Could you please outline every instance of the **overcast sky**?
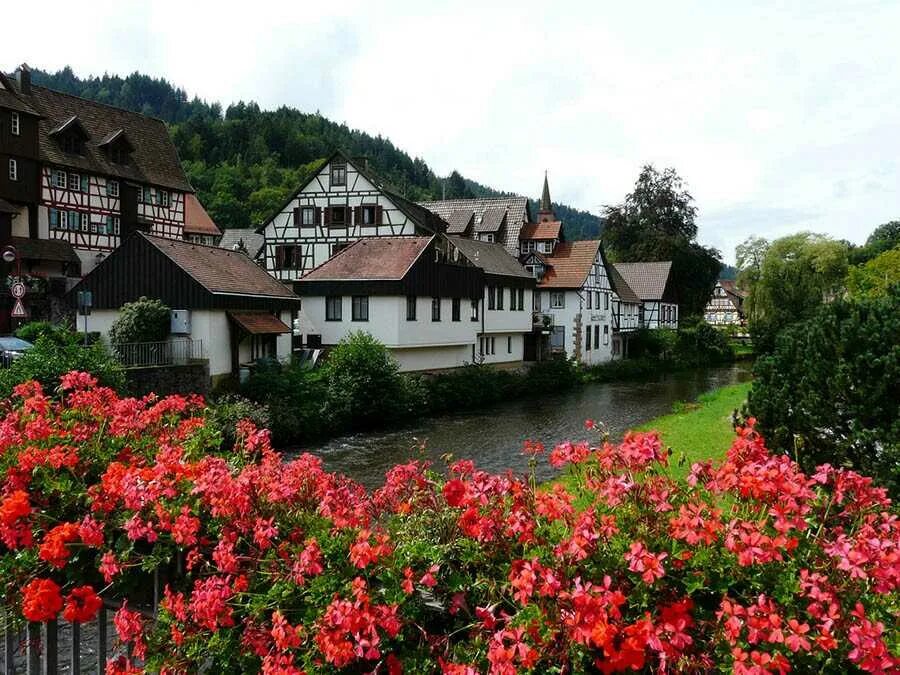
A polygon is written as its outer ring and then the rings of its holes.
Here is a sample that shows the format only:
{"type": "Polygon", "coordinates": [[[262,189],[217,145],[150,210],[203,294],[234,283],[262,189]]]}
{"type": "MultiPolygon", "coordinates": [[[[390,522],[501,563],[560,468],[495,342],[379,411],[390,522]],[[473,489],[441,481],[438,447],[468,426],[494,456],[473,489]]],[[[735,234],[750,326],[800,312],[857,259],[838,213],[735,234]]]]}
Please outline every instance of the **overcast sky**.
{"type": "Polygon", "coordinates": [[[291,2],[210,3],[194,1],[116,2],[15,2],[3,7],[3,23],[18,30],[3,30],[2,67],[9,71],[21,61],[51,71],[70,64],[78,75],[139,72],[164,78],[209,101],[255,100],[266,109],[288,104],[388,138],[411,155],[422,157],[440,175],[454,170],[491,187],[537,196],[547,168],[554,200],[599,213],[602,205],[619,202],[633,184],[642,163],[674,167],[686,181],[700,208],[700,239],[733,261],[735,245],[751,234],[773,237],[806,228],[861,243],[877,224],[900,217],[900,2],[745,2],[740,10],[731,2],[461,2],[291,2]]]}

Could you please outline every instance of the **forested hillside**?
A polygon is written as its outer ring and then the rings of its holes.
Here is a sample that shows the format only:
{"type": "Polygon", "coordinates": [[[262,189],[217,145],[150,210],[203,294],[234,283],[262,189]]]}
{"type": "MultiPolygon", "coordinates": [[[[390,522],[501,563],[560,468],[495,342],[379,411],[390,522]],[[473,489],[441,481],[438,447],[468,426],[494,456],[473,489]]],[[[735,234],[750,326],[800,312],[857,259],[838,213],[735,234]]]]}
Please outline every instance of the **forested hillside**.
{"type": "MultiPolygon", "coordinates": [[[[438,177],[421,158],[412,158],[385,138],[368,134],[331,121],[317,113],[305,113],[289,107],[268,111],[253,103],[236,102],[223,110],[222,105],[189,98],[187,93],[166,81],[135,73],[128,76],[77,77],[69,67],[53,74],[35,69],[32,75],[36,84],[161,118],[167,122],[189,178],[215,221],[222,227],[244,227],[261,223],[300,183],[307,174],[335,148],[342,148],[352,155],[367,158],[370,165],[398,191],[415,200],[498,195],[505,194],[465,178],[455,171],[446,177],[438,177]]],[[[554,203],[557,215],[564,221],[568,238],[583,238],[598,235],[602,221],[595,215],[554,203]]],[[[541,187],[541,176],[535,176],[535,191],[541,187]]]]}

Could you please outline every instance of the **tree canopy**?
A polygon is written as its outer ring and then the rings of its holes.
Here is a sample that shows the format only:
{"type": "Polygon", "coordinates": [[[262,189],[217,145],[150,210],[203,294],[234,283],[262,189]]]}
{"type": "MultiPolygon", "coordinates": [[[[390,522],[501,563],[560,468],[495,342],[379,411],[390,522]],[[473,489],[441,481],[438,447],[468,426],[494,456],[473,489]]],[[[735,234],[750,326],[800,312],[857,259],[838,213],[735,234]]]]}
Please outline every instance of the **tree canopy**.
{"type": "Polygon", "coordinates": [[[900,244],[897,247],[884,252],[861,265],[850,267],[847,279],[847,287],[850,294],[858,298],[873,298],[886,295],[891,287],[900,285],[900,244]]]}
{"type": "Polygon", "coordinates": [[[704,247],[696,241],[697,229],[695,220],[697,212],[692,195],[685,188],[682,180],[674,169],[670,168],[660,171],[651,165],[645,165],[641,171],[633,191],[626,196],[622,204],[606,207],[604,211],[605,224],[604,241],[613,260],[623,262],[672,261],[672,276],[683,316],[699,315],[705,307],[722,267],[721,256],[716,249],[704,247]]]}

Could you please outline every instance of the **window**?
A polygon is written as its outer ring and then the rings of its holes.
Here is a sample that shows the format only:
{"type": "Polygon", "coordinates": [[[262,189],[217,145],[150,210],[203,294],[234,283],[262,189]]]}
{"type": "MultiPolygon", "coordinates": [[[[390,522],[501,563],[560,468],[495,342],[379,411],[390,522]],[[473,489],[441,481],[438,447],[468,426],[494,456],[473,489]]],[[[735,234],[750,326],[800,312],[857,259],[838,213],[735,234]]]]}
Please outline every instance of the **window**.
{"type": "Polygon", "coordinates": [[[537,312],[541,312],[541,293],[538,291],[534,291],[533,296],[533,311],[537,312]]]}
{"type": "Polygon", "coordinates": [[[342,296],[326,296],[326,321],[342,321],[342,296]]]}
{"type": "Polygon", "coordinates": [[[432,299],[432,321],[436,322],[441,320],[441,300],[437,296],[432,299]]]}
{"type": "Polygon", "coordinates": [[[591,327],[587,326],[586,334],[585,349],[586,351],[590,351],[592,342],[591,327]]]}
{"type": "Polygon", "coordinates": [[[120,235],[120,218],[116,216],[107,215],[105,225],[105,234],[110,235],[120,235]]]}
{"type": "Polygon", "coordinates": [[[275,269],[300,269],[302,260],[300,247],[296,245],[277,245],[275,248],[275,269]]]}
{"type": "Polygon", "coordinates": [[[479,306],[477,300],[471,300],[471,321],[479,321],[479,306]]]}
{"type": "Polygon", "coordinates": [[[552,242],[546,241],[541,243],[541,252],[546,253],[551,253],[552,251],[552,242]]]}
{"type": "Polygon", "coordinates": [[[331,168],[331,179],[330,181],[332,186],[342,186],[346,185],[346,164],[342,163],[332,163],[331,168]]]}
{"type": "Polygon", "coordinates": [[[68,181],[69,189],[76,190],[80,190],[80,175],[76,173],[70,173],[68,177],[68,181]]]}
{"type": "Polygon", "coordinates": [[[483,235],[483,240],[487,242],[492,243],[494,242],[494,234],[492,233],[488,233],[483,235]]]}
{"type": "Polygon", "coordinates": [[[495,348],[495,338],[491,336],[490,341],[490,352],[492,355],[496,353],[495,348]]]}
{"type": "Polygon", "coordinates": [[[495,300],[496,291],[495,287],[487,287],[488,297],[488,310],[494,310],[496,305],[495,300]]]}
{"type": "Polygon", "coordinates": [[[565,307],[564,292],[550,292],[550,307],[554,309],[561,309],[565,307]]]}
{"type": "Polygon", "coordinates": [[[377,209],[376,205],[363,205],[360,210],[361,224],[366,225],[371,225],[376,224],[376,215],[377,209]]]}
{"type": "Polygon", "coordinates": [[[343,227],[347,225],[347,208],[343,206],[334,206],[328,207],[329,213],[329,224],[333,227],[343,227]]]}
{"type": "Polygon", "coordinates": [[[416,319],[417,297],[415,296],[407,296],[406,303],[406,321],[414,321],[418,319],[416,319]]]}
{"type": "Polygon", "coordinates": [[[65,189],[67,188],[67,175],[65,171],[55,170],[54,173],[54,186],[58,188],[65,189]]]}
{"type": "Polygon", "coordinates": [[[68,229],[71,231],[78,231],[81,220],[81,214],[76,211],[70,211],[68,218],[68,229]]]}
{"type": "Polygon", "coordinates": [[[107,195],[113,197],[119,197],[119,185],[118,181],[114,180],[108,180],[106,188],[107,195]]]}
{"type": "Polygon", "coordinates": [[[608,293],[604,293],[604,309],[608,310],[609,308],[609,304],[610,294],[608,293]]]}
{"type": "Polygon", "coordinates": [[[58,229],[60,220],[60,212],[54,208],[50,208],[48,212],[49,221],[49,225],[50,229],[58,229]]]}
{"type": "Polygon", "coordinates": [[[165,190],[157,190],[157,198],[158,202],[162,207],[167,208],[170,206],[170,195],[169,191],[165,190]]]}
{"type": "Polygon", "coordinates": [[[314,207],[303,207],[301,210],[301,219],[300,221],[302,225],[310,226],[315,224],[315,211],[314,207]]]}
{"type": "Polygon", "coordinates": [[[62,139],[62,145],[65,152],[75,154],[82,154],[83,147],[81,139],[70,133],[62,139]]]}
{"type": "Polygon", "coordinates": [[[20,135],[20,117],[18,112],[11,112],[11,133],[16,136],[20,135]]]}
{"type": "Polygon", "coordinates": [[[13,181],[17,181],[18,177],[17,160],[13,159],[9,159],[9,180],[13,181]]]}
{"type": "Polygon", "coordinates": [[[496,289],[497,291],[497,296],[496,300],[497,306],[497,310],[504,310],[504,295],[503,288],[501,287],[496,289]]]}
{"type": "Polygon", "coordinates": [[[342,250],[349,246],[349,242],[341,242],[337,243],[332,243],[330,246],[330,253],[329,258],[335,255],[342,250]]]}
{"type": "Polygon", "coordinates": [[[512,353],[512,340],[511,336],[507,336],[507,353],[510,354],[512,353]]]}
{"type": "Polygon", "coordinates": [[[601,309],[600,295],[600,291],[595,291],[594,294],[595,301],[594,303],[595,307],[597,310],[601,309]]]}
{"type": "MultiPolygon", "coordinates": [[[[599,324],[594,326],[594,347],[595,349],[599,348],[599,344],[600,328],[599,324]]],[[[608,330],[608,325],[604,325],[604,328],[608,330]]]]}
{"type": "Polygon", "coordinates": [[[452,315],[451,317],[452,321],[460,321],[460,309],[461,309],[460,305],[461,303],[459,298],[452,298],[452,315]]]}
{"type": "Polygon", "coordinates": [[[603,344],[605,345],[609,344],[609,327],[608,325],[604,325],[603,338],[603,344]]]}
{"type": "Polygon", "coordinates": [[[592,299],[593,293],[589,291],[587,293],[587,309],[592,309],[592,299]]]}
{"type": "Polygon", "coordinates": [[[524,311],[524,305],[525,289],[518,289],[518,310],[524,311]]]}
{"type": "Polygon", "coordinates": [[[90,215],[87,213],[80,213],[80,229],[82,232],[86,232],[89,230],[90,222],[90,215]]]}
{"type": "Polygon", "coordinates": [[[368,321],[369,315],[369,300],[368,296],[352,296],[352,321],[368,321]]]}

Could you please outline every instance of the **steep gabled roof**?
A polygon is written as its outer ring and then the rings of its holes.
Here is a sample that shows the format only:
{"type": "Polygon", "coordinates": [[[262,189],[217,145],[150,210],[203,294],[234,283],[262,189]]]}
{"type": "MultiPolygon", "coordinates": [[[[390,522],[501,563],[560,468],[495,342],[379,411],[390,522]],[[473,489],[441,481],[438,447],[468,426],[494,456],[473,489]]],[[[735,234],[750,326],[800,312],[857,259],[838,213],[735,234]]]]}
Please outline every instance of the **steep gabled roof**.
{"type": "Polygon", "coordinates": [[[485,273],[494,275],[527,278],[533,277],[519,264],[518,260],[509,254],[503,245],[496,243],[474,240],[458,236],[448,236],[447,239],[474,265],[483,269],[485,273]]]}
{"type": "Polygon", "coordinates": [[[555,248],[553,254],[545,257],[548,267],[543,278],[538,284],[538,288],[563,288],[574,289],[581,288],[585,282],[598,253],[601,244],[600,240],[580,240],[569,242],[560,242],[555,248]]]}
{"type": "Polygon", "coordinates": [[[420,205],[435,213],[446,221],[455,210],[469,210],[474,213],[475,221],[483,220],[486,210],[495,208],[504,209],[506,216],[506,235],[503,244],[511,254],[516,254],[518,247],[519,232],[522,226],[532,220],[527,198],[523,197],[514,196],[510,197],[465,199],[458,199],[424,202],[420,202],[420,205]]]}
{"type": "Polygon", "coordinates": [[[477,217],[474,230],[477,232],[490,232],[497,233],[501,228],[506,218],[507,210],[500,207],[490,207],[485,210],[481,217],[480,222],[477,217]]]}
{"type": "Polygon", "coordinates": [[[560,238],[562,227],[561,221],[547,221],[538,223],[530,223],[523,226],[519,234],[520,241],[525,240],[552,240],[560,238]]]}
{"type": "Polygon", "coordinates": [[[183,170],[174,145],[164,122],[135,112],[99,103],[32,84],[28,94],[15,89],[15,96],[41,117],[39,124],[39,146],[41,159],[46,162],[72,168],[189,192],[193,190],[183,170]],[[127,164],[111,162],[99,144],[119,132],[126,135],[133,148],[127,164]],[[55,136],[76,126],[86,138],[83,154],[66,153],[55,136]]]}
{"type": "Polygon", "coordinates": [[[447,230],[447,234],[463,234],[469,229],[474,219],[474,211],[471,209],[456,209],[450,212],[449,216],[445,219],[448,224],[447,230]]]}
{"type": "Polygon", "coordinates": [[[218,236],[222,234],[220,230],[208,214],[196,196],[191,193],[187,193],[185,200],[185,211],[184,234],[194,234],[218,236]]]}
{"type": "Polygon", "coordinates": [[[626,282],[642,300],[659,300],[664,298],[672,264],[670,260],[649,262],[615,263],[616,269],[626,282]]]}
{"type": "Polygon", "coordinates": [[[607,269],[609,274],[611,284],[622,302],[639,304],[641,299],[627,283],[614,265],[607,265],[607,269]]]}
{"type": "Polygon", "coordinates": [[[397,281],[402,279],[435,237],[429,236],[394,236],[361,238],[340,251],[332,257],[309,272],[298,283],[314,281],[397,281]]]}
{"type": "Polygon", "coordinates": [[[57,239],[36,239],[28,237],[12,236],[9,243],[16,247],[19,257],[23,260],[62,262],[80,266],[81,261],[71,244],[67,240],[57,239]]]}

